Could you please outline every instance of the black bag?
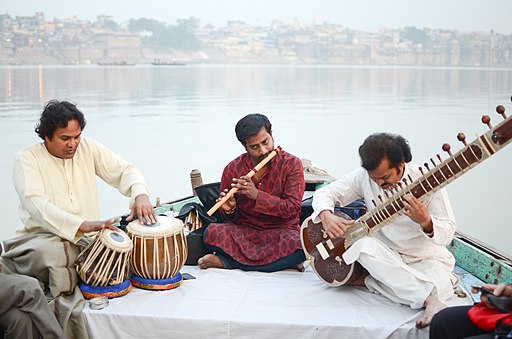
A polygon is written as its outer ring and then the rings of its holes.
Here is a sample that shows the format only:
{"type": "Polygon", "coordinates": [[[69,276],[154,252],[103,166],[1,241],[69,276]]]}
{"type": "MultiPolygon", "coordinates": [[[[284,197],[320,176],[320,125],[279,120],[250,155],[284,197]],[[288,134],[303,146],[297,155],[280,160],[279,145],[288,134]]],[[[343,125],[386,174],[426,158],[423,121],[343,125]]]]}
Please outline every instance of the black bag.
{"type": "MultiPolygon", "coordinates": [[[[195,188],[195,191],[201,203],[204,208],[205,213],[209,210],[216,204],[216,200],[219,198],[220,192],[220,187],[221,183],[218,182],[211,183],[202,185],[195,188]]],[[[216,222],[223,223],[228,221],[222,216],[218,210],[212,215],[216,220],[216,222]]]]}
{"type": "MultiPolygon", "coordinates": [[[[343,212],[349,216],[353,219],[357,219],[366,213],[366,209],[365,204],[363,199],[358,199],[346,206],[336,206],[334,211],[339,211],[343,212]]],[[[302,201],[301,207],[300,218],[300,224],[302,225],[303,221],[313,213],[312,203],[313,197],[310,197],[302,201]]]]}

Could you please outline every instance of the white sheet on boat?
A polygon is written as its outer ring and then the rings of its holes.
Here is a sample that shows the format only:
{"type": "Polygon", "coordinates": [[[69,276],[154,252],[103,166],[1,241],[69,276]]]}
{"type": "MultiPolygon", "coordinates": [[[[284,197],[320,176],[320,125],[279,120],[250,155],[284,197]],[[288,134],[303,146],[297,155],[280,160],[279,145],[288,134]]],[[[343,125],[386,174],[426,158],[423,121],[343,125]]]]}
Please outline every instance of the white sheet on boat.
{"type": "MultiPolygon", "coordinates": [[[[428,329],[417,330],[414,322],[421,314],[422,310],[412,310],[409,306],[398,305],[379,295],[372,294],[365,289],[353,287],[332,288],[324,285],[309,267],[304,273],[289,270],[273,273],[248,272],[214,269],[202,270],[192,266],[185,266],[181,271],[194,275],[197,279],[184,281],[178,288],[167,291],[150,291],[134,288],[125,296],[110,300],[109,306],[101,310],[92,310],[86,305],[84,312],[91,338],[321,338],[428,338],[428,329]]],[[[469,298],[459,298],[454,295],[449,305],[468,304],[472,302],[469,298]]]]}

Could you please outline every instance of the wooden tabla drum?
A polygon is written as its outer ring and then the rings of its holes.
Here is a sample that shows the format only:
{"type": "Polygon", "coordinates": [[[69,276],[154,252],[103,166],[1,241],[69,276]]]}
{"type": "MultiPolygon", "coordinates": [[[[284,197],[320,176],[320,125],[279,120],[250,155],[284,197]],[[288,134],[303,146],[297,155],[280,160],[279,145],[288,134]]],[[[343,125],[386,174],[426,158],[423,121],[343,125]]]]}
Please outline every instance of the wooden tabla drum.
{"type": "Polygon", "coordinates": [[[159,216],[156,224],[152,225],[141,225],[138,219],[127,225],[127,232],[133,243],[133,248],[131,262],[131,269],[137,276],[148,279],[166,279],[175,276],[183,266],[187,257],[188,253],[187,245],[183,230],[183,222],[179,219],[171,217],[159,216]]]}
{"type": "Polygon", "coordinates": [[[133,246],[131,239],[122,230],[114,231],[110,229],[104,229],[99,232],[94,240],[77,256],[76,267],[78,274],[84,283],[93,286],[104,286],[120,284],[128,278],[129,272],[129,264],[133,246]]]}

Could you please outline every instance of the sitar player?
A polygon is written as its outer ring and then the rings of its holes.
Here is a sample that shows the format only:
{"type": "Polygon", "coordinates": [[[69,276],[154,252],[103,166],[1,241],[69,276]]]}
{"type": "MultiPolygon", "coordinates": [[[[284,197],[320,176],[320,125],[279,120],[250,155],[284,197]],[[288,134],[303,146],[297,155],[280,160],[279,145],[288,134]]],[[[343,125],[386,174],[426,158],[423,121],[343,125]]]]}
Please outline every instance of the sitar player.
{"type": "MultiPolygon", "coordinates": [[[[364,268],[359,275],[349,282],[349,285],[365,287],[372,292],[380,294],[397,303],[408,305],[414,309],[426,308],[423,315],[416,323],[417,327],[422,328],[429,325],[434,314],[447,306],[443,303],[453,295],[452,273],[455,262],[453,255],[446,248],[453,238],[456,228],[456,223],[446,190],[441,189],[422,202],[410,194],[404,195],[404,207],[402,214],[373,234],[358,240],[344,252],[343,259],[348,264],[356,263],[364,268]]],[[[315,223],[321,221],[324,229],[330,238],[334,239],[342,236],[354,222],[343,219],[333,214],[334,205],[344,206],[357,199],[363,198],[369,210],[373,209],[385,197],[398,188],[403,179],[414,180],[422,175],[420,167],[412,162],[412,155],[408,141],[401,136],[385,133],[376,133],[367,137],[359,148],[362,167],[323,188],[316,191],[313,200],[314,213],[311,218],[315,223]]]]}

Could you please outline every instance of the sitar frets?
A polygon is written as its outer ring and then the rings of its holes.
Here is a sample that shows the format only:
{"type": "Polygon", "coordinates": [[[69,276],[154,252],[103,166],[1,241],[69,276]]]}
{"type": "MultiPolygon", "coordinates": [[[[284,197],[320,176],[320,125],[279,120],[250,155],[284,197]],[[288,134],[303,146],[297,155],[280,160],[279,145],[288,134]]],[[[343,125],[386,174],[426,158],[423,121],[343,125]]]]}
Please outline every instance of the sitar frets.
{"type": "Polygon", "coordinates": [[[485,159],[492,155],[512,140],[512,127],[510,119],[503,114],[505,120],[493,128],[489,124],[490,130],[478,137],[469,146],[465,141],[465,136],[457,137],[466,146],[461,150],[452,156],[449,145],[442,149],[450,155],[446,160],[442,161],[440,155],[436,155],[440,162],[437,167],[432,159],[430,160],[434,166],[431,171],[426,163],[427,173],[422,173],[420,177],[413,181],[410,176],[406,182],[406,186],[396,189],[392,193],[385,191],[386,200],[384,202],[379,195],[380,202],[379,206],[374,202],[376,207],[357,220],[355,225],[349,229],[345,237],[335,240],[336,245],[343,238],[345,248],[351,246],[355,241],[364,236],[377,231],[392,220],[403,209],[404,205],[402,197],[409,192],[417,198],[421,198],[437,191],[451,182],[485,159]]]}

